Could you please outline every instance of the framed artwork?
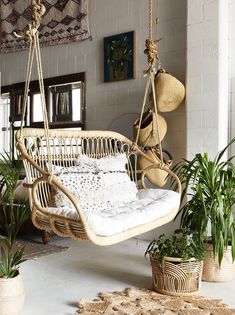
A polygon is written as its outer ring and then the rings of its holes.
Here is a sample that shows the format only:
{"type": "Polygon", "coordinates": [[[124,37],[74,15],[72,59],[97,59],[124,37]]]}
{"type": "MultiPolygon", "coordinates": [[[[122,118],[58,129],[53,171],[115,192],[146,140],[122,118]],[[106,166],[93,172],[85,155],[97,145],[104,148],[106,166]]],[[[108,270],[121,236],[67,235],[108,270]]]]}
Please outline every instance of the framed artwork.
{"type": "Polygon", "coordinates": [[[104,38],[104,82],[118,81],[123,80],[131,79],[135,78],[135,31],[123,33],[104,38]]]}

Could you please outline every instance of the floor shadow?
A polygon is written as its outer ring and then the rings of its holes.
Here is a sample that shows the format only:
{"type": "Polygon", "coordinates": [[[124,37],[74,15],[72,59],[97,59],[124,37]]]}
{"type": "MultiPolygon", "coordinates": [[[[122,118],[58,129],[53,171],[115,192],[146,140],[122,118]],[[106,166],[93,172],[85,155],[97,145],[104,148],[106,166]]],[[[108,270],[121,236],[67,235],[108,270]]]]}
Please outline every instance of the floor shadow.
{"type": "Polygon", "coordinates": [[[74,312],[70,313],[70,312],[63,314],[66,315],[78,315],[80,310],[79,307],[79,302],[68,301],[67,303],[66,301],[66,305],[68,305],[70,307],[74,308],[74,312]]]}
{"type": "Polygon", "coordinates": [[[72,263],[66,266],[72,273],[77,273],[79,268],[79,274],[88,274],[90,279],[94,276],[98,276],[103,278],[103,281],[109,280],[115,281],[119,283],[123,283],[128,286],[151,288],[151,267],[146,264],[146,262],[143,263],[138,260],[131,261],[130,255],[124,255],[121,260],[113,261],[113,256],[111,262],[108,258],[106,261],[94,260],[81,262],[81,261],[77,264],[72,263]],[[140,263],[141,267],[137,264],[140,263]],[[122,263],[126,261],[126,264],[122,263]]]}
{"type": "Polygon", "coordinates": [[[74,302],[70,301],[72,302],[67,302],[67,305],[72,307],[77,308],[78,306],[78,302],[74,302]]]}

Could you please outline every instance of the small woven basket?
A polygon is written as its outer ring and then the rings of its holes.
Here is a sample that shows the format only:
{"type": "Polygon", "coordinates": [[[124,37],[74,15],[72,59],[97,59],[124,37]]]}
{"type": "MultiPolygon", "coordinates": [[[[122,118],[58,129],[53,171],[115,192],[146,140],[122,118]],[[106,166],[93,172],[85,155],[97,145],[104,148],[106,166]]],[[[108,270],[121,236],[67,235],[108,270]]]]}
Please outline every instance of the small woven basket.
{"type": "Polygon", "coordinates": [[[227,246],[229,247],[224,251],[224,256],[220,267],[219,265],[218,258],[214,259],[213,254],[213,247],[211,244],[205,243],[205,257],[203,269],[202,279],[203,281],[214,282],[224,282],[233,280],[235,277],[235,262],[232,262],[232,257],[231,246],[227,246]]]}
{"type": "MultiPolygon", "coordinates": [[[[137,161],[138,169],[140,170],[144,170],[153,165],[154,163],[159,164],[161,163],[160,154],[159,154],[153,149],[154,150],[149,150],[145,152],[145,156],[139,156],[137,161]],[[146,156],[153,161],[152,163],[148,160],[147,160],[146,156]]],[[[167,181],[168,173],[160,168],[154,168],[156,169],[149,170],[146,174],[146,176],[151,183],[159,187],[163,187],[166,183],[167,181]]],[[[171,160],[168,164],[164,159],[165,166],[169,168],[170,164],[171,166],[171,160]]]]}
{"type": "MultiPolygon", "coordinates": [[[[167,124],[165,118],[159,115],[154,112],[152,112],[152,113],[145,122],[141,124],[139,132],[138,140],[137,142],[139,146],[148,147],[155,147],[159,142],[163,140],[166,134],[167,130],[167,124]],[[157,125],[159,128],[159,138],[158,136],[157,125]]],[[[139,126],[139,122],[140,118],[139,118],[134,122],[133,131],[133,136],[135,140],[138,133],[139,126]]],[[[143,114],[146,116],[148,113],[143,114]]]]}
{"type": "Polygon", "coordinates": [[[150,255],[150,257],[152,268],[152,274],[153,284],[154,290],[160,293],[170,295],[179,296],[183,296],[192,295],[198,293],[200,289],[201,285],[201,281],[203,265],[203,262],[193,258],[189,260],[183,260],[180,258],[169,257],[165,257],[161,267],[157,257],[150,255]]]}
{"type": "Polygon", "coordinates": [[[157,74],[155,78],[155,93],[159,111],[162,112],[170,112],[177,109],[183,101],[185,97],[185,88],[183,84],[177,79],[173,76],[165,71],[164,69],[160,69],[157,74]]]}

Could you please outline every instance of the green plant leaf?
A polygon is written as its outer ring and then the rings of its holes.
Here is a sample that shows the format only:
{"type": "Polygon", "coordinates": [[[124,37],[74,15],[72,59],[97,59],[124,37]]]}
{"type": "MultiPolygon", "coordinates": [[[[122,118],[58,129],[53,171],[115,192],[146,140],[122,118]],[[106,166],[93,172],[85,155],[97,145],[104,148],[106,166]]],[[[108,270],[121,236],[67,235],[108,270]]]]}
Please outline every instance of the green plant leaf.
{"type": "Polygon", "coordinates": [[[18,162],[14,164],[9,155],[5,154],[0,154],[0,175],[2,176],[0,184],[0,228],[2,232],[2,235],[0,235],[0,239],[2,240],[4,248],[1,248],[1,256],[2,258],[0,264],[0,276],[6,278],[10,278],[16,276],[18,273],[18,269],[20,264],[25,261],[23,257],[24,250],[23,248],[14,252],[13,247],[18,233],[20,228],[25,221],[30,217],[30,208],[28,202],[19,202],[16,204],[14,204],[14,195],[20,175],[22,167],[22,161],[18,162]],[[3,192],[3,186],[5,189],[3,192]]]}
{"type": "Polygon", "coordinates": [[[181,208],[177,215],[181,217],[181,227],[188,228],[197,231],[200,237],[207,237],[208,223],[211,223],[211,229],[213,250],[214,256],[218,256],[220,264],[224,254],[224,250],[228,245],[230,240],[232,243],[232,252],[235,258],[234,224],[234,219],[233,208],[235,204],[235,167],[233,162],[234,156],[230,157],[226,161],[225,156],[226,151],[235,141],[234,137],[227,146],[212,159],[210,159],[207,153],[199,153],[191,160],[182,160],[172,169],[179,177],[183,187],[183,192],[181,200],[181,208]],[[183,198],[187,197],[186,203],[183,198]]]}
{"type": "Polygon", "coordinates": [[[173,234],[169,236],[161,235],[158,239],[154,239],[149,245],[145,253],[145,257],[148,254],[158,257],[160,264],[162,264],[164,257],[168,256],[172,257],[176,257],[184,259],[184,260],[192,258],[196,258],[202,260],[204,259],[204,250],[202,241],[197,233],[193,233],[188,229],[177,229],[173,234]]]}

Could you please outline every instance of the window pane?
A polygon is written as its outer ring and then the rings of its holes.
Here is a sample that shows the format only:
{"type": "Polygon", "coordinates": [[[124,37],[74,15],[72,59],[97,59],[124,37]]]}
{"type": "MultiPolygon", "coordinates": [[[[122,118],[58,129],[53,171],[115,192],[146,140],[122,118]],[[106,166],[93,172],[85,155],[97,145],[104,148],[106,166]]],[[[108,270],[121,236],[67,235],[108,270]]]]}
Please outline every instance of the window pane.
{"type": "Polygon", "coordinates": [[[54,85],[49,87],[50,95],[49,93],[50,109],[50,122],[58,123],[59,122],[77,122],[81,121],[82,117],[81,113],[82,109],[82,89],[83,87],[82,82],[78,81],[80,82],[69,83],[54,85]]]}
{"type": "Polygon", "coordinates": [[[10,96],[7,92],[7,94],[2,94],[2,98],[0,100],[0,153],[7,152],[9,155],[11,151],[10,142],[11,144],[11,128],[9,120],[10,112],[10,96]]]}
{"type": "Polygon", "coordinates": [[[40,94],[34,94],[33,97],[33,122],[39,122],[43,121],[43,115],[41,102],[41,98],[40,94]]]}
{"type": "Polygon", "coordinates": [[[81,90],[79,89],[73,89],[72,92],[72,109],[73,117],[73,121],[80,121],[81,119],[81,90]]]}

